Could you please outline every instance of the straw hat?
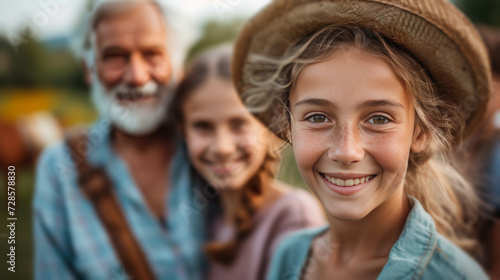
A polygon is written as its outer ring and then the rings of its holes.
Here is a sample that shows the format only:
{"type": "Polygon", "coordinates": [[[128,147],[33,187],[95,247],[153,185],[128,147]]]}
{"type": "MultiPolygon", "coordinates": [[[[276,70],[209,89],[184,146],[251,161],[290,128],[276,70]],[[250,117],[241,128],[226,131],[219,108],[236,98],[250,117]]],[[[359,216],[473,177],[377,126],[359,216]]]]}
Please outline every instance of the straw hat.
{"type": "Polygon", "coordinates": [[[456,135],[457,140],[471,133],[483,116],[491,90],[491,72],[487,52],[477,31],[465,16],[446,0],[275,0],[249,21],[245,25],[236,42],[232,68],[234,82],[240,92],[253,86],[249,83],[251,68],[247,60],[250,53],[273,57],[281,57],[286,49],[296,43],[300,39],[328,25],[356,25],[378,33],[411,52],[426,69],[437,86],[439,95],[456,106],[466,122],[467,126],[464,135],[456,135]]]}

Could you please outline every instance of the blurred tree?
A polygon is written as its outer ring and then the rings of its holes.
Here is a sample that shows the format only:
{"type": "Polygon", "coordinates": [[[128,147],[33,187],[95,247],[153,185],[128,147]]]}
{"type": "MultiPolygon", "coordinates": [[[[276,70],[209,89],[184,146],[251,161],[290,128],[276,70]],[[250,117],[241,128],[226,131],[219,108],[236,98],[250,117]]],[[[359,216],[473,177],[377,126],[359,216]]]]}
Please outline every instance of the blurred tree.
{"type": "Polygon", "coordinates": [[[190,59],[206,50],[221,44],[231,42],[235,40],[238,33],[245,21],[242,19],[237,19],[227,22],[216,21],[216,20],[207,22],[204,26],[203,31],[202,37],[191,48],[188,54],[187,60],[189,61],[190,59]]]}
{"type": "Polygon", "coordinates": [[[500,27],[500,0],[452,0],[475,24],[484,24],[486,25],[500,27]]]}
{"type": "Polygon", "coordinates": [[[57,48],[47,48],[44,44],[29,36],[29,31],[20,32],[21,37],[26,39],[15,47],[11,45],[7,39],[0,37],[0,87],[59,87],[83,89],[86,87],[82,74],[81,67],[68,48],[61,47],[57,48]]]}
{"type": "MultiPolygon", "coordinates": [[[[9,58],[7,64],[6,62],[7,71],[3,72],[2,78],[3,82],[2,85],[16,85],[29,87],[39,84],[41,81],[39,73],[43,71],[41,60],[42,60],[44,55],[42,46],[36,41],[29,39],[25,40],[17,46],[11,46],[7,40],[2,38],[0,41],[0,48],[4,54],[6,52],[9,58]]],[[[20,33],[21,38],[30,38],[28,29],[20,33]]]]}

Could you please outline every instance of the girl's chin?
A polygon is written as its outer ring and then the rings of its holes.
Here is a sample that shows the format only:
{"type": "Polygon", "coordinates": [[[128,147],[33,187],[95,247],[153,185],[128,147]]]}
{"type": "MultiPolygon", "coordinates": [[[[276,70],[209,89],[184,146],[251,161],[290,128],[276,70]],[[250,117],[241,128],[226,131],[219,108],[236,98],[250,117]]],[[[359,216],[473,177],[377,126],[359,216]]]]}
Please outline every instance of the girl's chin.
{"type": "Polygon", "coordinates": [[[210,185],[214,187],[216,190],[221,191],[235,191],[239,190],[243,188],[243,185],[237,184],[235,184],[234,180],[233,180],[229,178],[211,178],[209,181],[210,185]]]}
{"type": "Polygon", "coordinates": [[[369,213],[363,213],[359,212],[353,213],[352,211],[334,210],[327,210],[329,216],[335,220],[344,221],[348,221],[352,222],[359,221],[365,218],[369,213]]]}
{"type": "Polygon", "coordinates": [[[369,206],[369,202],[356,199],[345,199],[336,197],[332,197],[325,193],[318,195],[318,197],[323,206],[325,211],[328,215],[330,217],[336,220],[345,221],[356,221],[361,220],[370,214],[373,209],[366,208],[369,206]]]}

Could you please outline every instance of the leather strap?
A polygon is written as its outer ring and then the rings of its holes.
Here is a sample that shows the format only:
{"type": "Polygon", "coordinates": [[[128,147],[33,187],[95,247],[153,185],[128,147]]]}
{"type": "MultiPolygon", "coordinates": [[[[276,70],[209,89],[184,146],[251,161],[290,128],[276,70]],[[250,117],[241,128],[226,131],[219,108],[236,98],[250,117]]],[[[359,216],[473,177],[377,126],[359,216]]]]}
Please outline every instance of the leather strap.
{"type": "Polygon", "coordinates": [[[95,167],[90,165],[86,158],[86,153],[89,142],[85,132],[67,134],[66,138],[66,142],[71,152],[78,174],[78,183],[82,191],[91,201],[111,241],[115,251],[128,276],[132,276],[140,280],[146,280],[155,279],[154,275],[144,254],[140,246],[128,225],[117,199],[114,194],[111,182],[103,167],[95,167]]]}

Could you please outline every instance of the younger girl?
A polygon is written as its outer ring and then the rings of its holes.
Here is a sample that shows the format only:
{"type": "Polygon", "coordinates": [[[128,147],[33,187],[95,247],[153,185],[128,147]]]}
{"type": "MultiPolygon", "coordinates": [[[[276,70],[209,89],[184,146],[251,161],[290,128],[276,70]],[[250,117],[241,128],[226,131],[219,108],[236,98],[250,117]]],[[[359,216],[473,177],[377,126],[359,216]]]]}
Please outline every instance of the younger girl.
{"type": "Polygon", "coordinates": [[[352,1],[330,0],[276,0],[248,23],[238,39],[233,69],[235,82],[246,104],[278,135],[292,144],[299,169],[305,181],[322,203],[327,213],[329,224],[326,228],[301,231],[286,238],[278,248],[270,268],[269,279],[487,279],[477,263],[462,250],[472,251],[477,242],[471,238],[479,202],[472,188],[451,165],[448,156],[479,121],[489,95],[490,75],[485,50],[477,33],[468,21],[447,0],[360,0],[352,1]]]}
{"type": "Polygon", "coordinates": [[[231,81],[229,68],[231,52],[229,47],[222,47],[209,52],[194,60],[179,88],[174,103],[186,142],[191,163],[199,173],[215,190],[217,197],[207,206],[207,210],[219,205],[219,209],[209,220],[209,232],[210,242],[206,244],[205,249],[210,261],[207,279],[261,279],[265,277],[270,260],[278,241],[288,233],[301,228],[324,224],[324,216],[317,202],[303,190],[292,190],[283,184],[273,180],[278,162],[278,141],[264,126],[247,111],[240,99],[231,81]]]}

